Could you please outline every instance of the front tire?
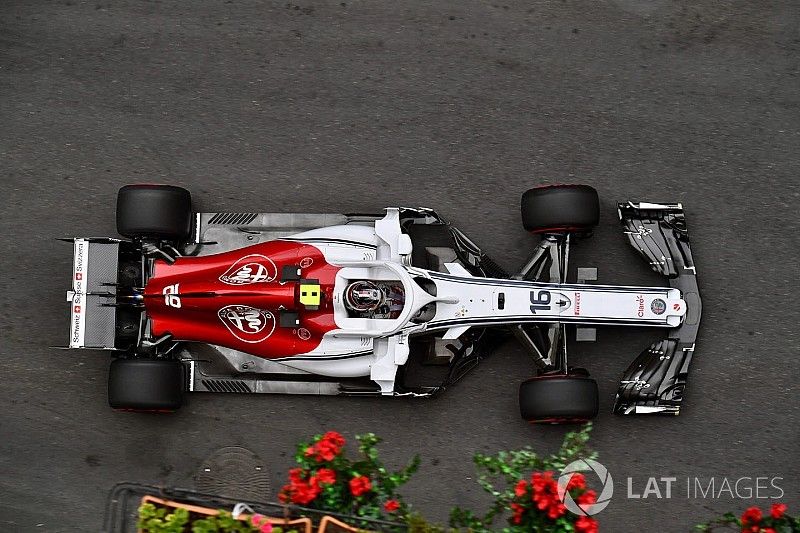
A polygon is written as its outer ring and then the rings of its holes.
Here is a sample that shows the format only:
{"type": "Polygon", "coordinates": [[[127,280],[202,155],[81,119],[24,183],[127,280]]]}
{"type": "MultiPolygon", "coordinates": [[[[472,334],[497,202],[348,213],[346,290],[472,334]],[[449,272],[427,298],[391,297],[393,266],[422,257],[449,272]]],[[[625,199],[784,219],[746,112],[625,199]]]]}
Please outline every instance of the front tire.
{"type": "Polygon", "coordinates": [[[116,219],[118,232],[125,237],[134,238],[165,240],[178,243],[187,241],[191,231],[192,215],[191,196],[189,191],[180,187],[165,185],[126,185],[119,190],[117,201],[116,219]]]}
{"type": "Polygon", "coordinates": [[[596,417],[599,409],[599,398],[597,385],[595,380],[581,375],[559,375],[544,375],[528,379],[520,385],[519,394],[520,413],[523,419],[532,423],[559,423],[584,422],[596,417]]]}
{"type": "Polygon", "coordinates": [[[549,185],[530,189],[523,194],[521,204],[521,212],[524,229],[534,233],[550,233],[571,232],[588,233],[599,223],[599,199],[596,189],[586,185],[549,185]]]}
{"type": "Polygon", "coordinates": [[[183,364],[177,361],[172,361],[149,359],[114,359],[111,364],[109,372],[108,389],[108,396],[109,404],[113,409],[141,411],[175,411],[181,406],[184,387],[184,369],[183,364]]]}

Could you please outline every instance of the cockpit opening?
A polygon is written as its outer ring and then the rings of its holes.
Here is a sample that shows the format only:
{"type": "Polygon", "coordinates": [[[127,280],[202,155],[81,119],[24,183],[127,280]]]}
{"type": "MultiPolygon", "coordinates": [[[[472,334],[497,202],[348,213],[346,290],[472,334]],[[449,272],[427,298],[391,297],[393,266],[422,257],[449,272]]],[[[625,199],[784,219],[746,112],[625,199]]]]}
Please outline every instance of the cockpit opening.
{"type": "Polygon", "coordinates": [[[349,316],[353,318],[388,319],[394,319],[400,316],[405,304],[405,292],[402,283],[398,280],[356,280],[350,282],[344,290],[344,303],[349,316]]]}

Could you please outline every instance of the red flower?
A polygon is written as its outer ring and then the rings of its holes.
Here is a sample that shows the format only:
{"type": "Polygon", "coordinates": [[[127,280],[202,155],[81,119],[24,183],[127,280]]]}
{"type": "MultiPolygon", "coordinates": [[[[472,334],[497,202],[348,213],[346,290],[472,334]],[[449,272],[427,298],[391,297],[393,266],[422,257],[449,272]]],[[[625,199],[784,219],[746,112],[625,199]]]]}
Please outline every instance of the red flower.
{"type": "Polygon", "coordinates": [[[766,528],[761,530],[764,533],[777,533],[775,529],[771,528],[766,528]]]}
{"type": "Polygon", "coordinates": [[[516,524],[520,524],[522,520],[522,516],[526,509],[521,505],[517,503],[511,503],[511,509],[513,513],[512,520],[511,518],[512,523],[516,524]]]}
{"type": "Polygon", "coordinates": [[[372,487],[369,478],[365,476],[359,476],[353,478],[349,481],[349,485],[350,491],[353,496],[358,497],[367,492],[371,490],[372,487]]]}
{"type": "Polygon", "coordinates": [[[326,461],[331,461],[341,452],[341,448],[337,446],[332,442],[323,440],[316,444],[317,458],[317,462],[326,461]]]}
{"type": "Polygon", "coordinates": [[[587,490],[581,494],[577,497],[576,501],[581,507],[593,505],[597,500],[597,493],[593,490],[587,490]]]}
{"type": "Polygon", "coordinates": [[[344,437],[340,433],[333,431],[329,431],[323,435],[322,439],[331,443],[340,448],[344,446],[345,442],[344,437]]]}
{"type": "Polygon", "coordinates": [[[547,515],[551,520],[555,520],[560,517],[566,513],[566,508],[560,501],[556,500],[551,505],[548,510],[547,515]]]}
{"type": "Polygon", "coordinates": [[[392,513],[396,511],[400,508],[400,505],[398,501],[394,500],[389,500],[385,502],[384,506],[383,506],[385,511],[392,513]]]}
{"type": "Polygon", "coordinates": [[[578,489],[582,489],[586,488],[585,477],[582,473],[577,472],[572,475],[569,481],[566,488],[567,490],[578,489]]]}
{"type": "Polygon", "coordinates": [[[316,472],[316,477],[317,481],[321,484],[334,484],[336,481],[336,473],[333,469],[321,468],[316,472]]]}
{"type": "Polygon", "coordinates": [[[532,499],[536,504],[538,510],[543,511],[555,507],[552,513],[558,513],[558,504],[560,504],[557,493],[558,488],[557,483],[553,478],[553,473],[549,471],[543,473],[535,472],[531,478],[531,482],[533,489],[532,499]]]}
{"type": "Polygon", "coordinates": [[[575,531],[578,533],[598,533],[598,523],[593,519],[586,516],[580,516],[575,523],[575,531]]]}
{"type": "Polygon", "coordinates": [[[319,494],[321,490],[317,482],[316,478],[312,477],[308,483],[303,482],[295,485],[292,487],[291,498],[292,503],[303,505],[307,504],[314,500],[319,494]]]}
{"type": "Polygon", "coordinates": [[[278,495],[279,501],[283,503],[289,503],[290,499],[289,492],[291,488],[290,485],[284,485],[278,495]]]}
{"type": "Polygon", "coordinates": [[[340,454],[345,443],[345,440],[339,433],[331,431],[326,433],[316,442],[312,445],[306,448],[304,453],[305,457],[314,457],[317,462],[332,461],[336,456],[340,454]]]}
{"type": "Polygon", "coordinates": [[[272,525],[265,516],[258,514],[254,514],[251,518],[251,523],[253,527],[259,528],[259,533],[272,533],[273,529],[272,525]]]}
{"type": "Polygon", "coordinates": [[[315,476],[311,476],[308,480],[305,479],[307,472],[299,468],[290,469],[289,475],[290,479],[290,483],[284,486],[279,494],[280,501],[284,503],[292,503],[304,505],[309,503],[315,499],[320,494],[321,490],[318,480],[315,476]]]}
{"type": "Polygon", "coordinates": [[[782,518],[787,509],[787,505],[785,504],[777,503],[772,505],[771,510],[771,514],[772,518],[777,519],[782,518]]]}
{"type": "MultiPolygon", "coordinates": [[[[522,524],[524,512],[530,509],[537,511],[551,521],[555,521],[567,514],[567,510],[558,495],[558,484],[553,471],[531,473],[530,483],[526,480],[519,480],[514,487],[515,498],[525,498],[523,502],[532,501],[533,505],[517,502],[511,503],[512,516],[510,520],[512,524],[522,524]],[[530,501],[527,495],[530,488],[530,501]]],[[[586,484],[584,474],[576,473],[571,477],[568,487],[579,504],[586,506],[596,503],[597,495],[595,491],[585,490],[586,484]]],[[[593,519],[586,517],[580,517],[575,527],[575,533],[597,533],[598,525],[593,519]]]]}
{"type": "Polygon", "coordinates": [[[762,518],[762,512],[759,507],[754,506],[749,508],[742,514],[741,519],[743,525],[758,525],[762,518]]]}
{"type": "Polygon", "coordinates": [[[289,470],[289,478],[291,482],[295,483],[305,478],[305,471],[300,468],[293,468],[289,470]]]}

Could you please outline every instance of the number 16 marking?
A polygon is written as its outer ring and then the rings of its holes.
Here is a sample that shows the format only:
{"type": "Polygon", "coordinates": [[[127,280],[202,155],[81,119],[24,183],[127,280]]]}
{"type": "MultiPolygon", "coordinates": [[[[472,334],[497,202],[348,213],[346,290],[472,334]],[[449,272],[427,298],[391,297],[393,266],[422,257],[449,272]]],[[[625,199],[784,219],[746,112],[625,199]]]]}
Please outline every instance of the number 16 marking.
{"type": "Polygon", "coordinates": [[[530,291],[530,303],[531,301],[530,309],[532,314],[536,314],[536,310],[550,310],[551,295],[550,291],[544,290],[540,290],[537,295],[537,291],[530,291]]]}

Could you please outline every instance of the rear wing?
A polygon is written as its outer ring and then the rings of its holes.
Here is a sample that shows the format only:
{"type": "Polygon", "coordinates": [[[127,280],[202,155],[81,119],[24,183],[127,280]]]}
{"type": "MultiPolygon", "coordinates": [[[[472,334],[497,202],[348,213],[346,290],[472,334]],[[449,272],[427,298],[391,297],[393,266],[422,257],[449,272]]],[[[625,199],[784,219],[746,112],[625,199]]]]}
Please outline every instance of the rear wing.
{"type": "Polygon", "coordinates": [[[652,344],[634,360],[622,376],[615,403],[614,412],[618,414],[679,414],[698,331],[702,308],[683,208],[681,204],[628,203],[618,205],[619,216],[629,242],[644,258],[655,272],[667,277],[671,287],[679,289],[686,306],[686,315],[681,325],[669,331],[667,338],[652,344]]]}
{"type": "Polygon", "coordinates": [[[74,348],[115,349],[117,282],[120,240],[103,238],[74,238],[73,243],[72,289],[67,292],[67,300],[70,304],[70,330],[68,347],[74,348]]]}

